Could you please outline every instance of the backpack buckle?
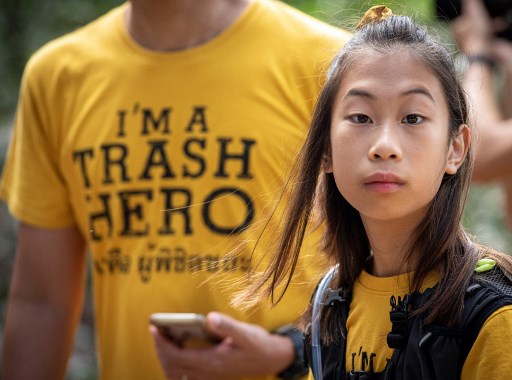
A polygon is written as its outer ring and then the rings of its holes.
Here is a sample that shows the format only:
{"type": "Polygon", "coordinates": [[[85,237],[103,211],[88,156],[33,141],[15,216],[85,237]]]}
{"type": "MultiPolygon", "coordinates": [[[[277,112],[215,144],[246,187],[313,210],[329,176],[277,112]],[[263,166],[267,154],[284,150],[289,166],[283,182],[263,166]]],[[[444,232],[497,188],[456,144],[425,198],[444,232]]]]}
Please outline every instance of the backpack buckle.
{"type": "Polygon", "coordinates": [[[392,325],[392,330],[387,336],[387,343],[390,348],[399,349],[405,348],[408,338],[409,333],[407,324],[409,303],[411,297],[406,294],[402,300],[400,296],[398,298],[398,303],[394,295],[390,299],[391,310],[390,313],[390,318],[392,325]]]}
{"type": "Polygon", "coordinates": [[[351,295],[351,291],[349,290],[344,289],[344,287],[342,287],[337,289],[329,291],[326,298],[325,303],[326,305],[333,306],[337,301],[341,304],[345,303],[349,301],[350,301],[351,295]]]}

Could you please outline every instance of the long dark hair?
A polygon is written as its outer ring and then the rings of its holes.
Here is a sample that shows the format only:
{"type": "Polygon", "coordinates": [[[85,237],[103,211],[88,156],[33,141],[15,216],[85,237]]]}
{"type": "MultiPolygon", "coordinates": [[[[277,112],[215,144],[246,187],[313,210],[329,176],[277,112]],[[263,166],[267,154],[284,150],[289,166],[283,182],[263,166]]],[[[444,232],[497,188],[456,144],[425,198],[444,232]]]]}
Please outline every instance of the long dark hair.
{"type": "MultiPolygon", "coordinates": [[[[368,23],[357,30],[353,37],[334,59],[328,73],[327,81],[317,102],[309,131],[295,166],[291,194],[275,254],[268,269],[245,293],[251,297],[259,290],[262,297],[270,296],[274,302],[281,297],[282,293],[276,297],[276,289],[284,280],[286,288],[296,267],[302,243],[315,210],[315,206],[319,206],[320,218],[325,227],[321,248],[331,263],[339,263],[339,275],[332,287],[337,287],[343,284],[351,286],[364,268],[370,255],[370,244],[359,214],[339,192],[332,173],[322,173],[322,161],[326,147],[330,145],[330,129],[333,106],[340,84],[346,73],[356,62],[359,53],[369,49],[387,53],[406,49],[434,73],[440,81],[449,109],[449,142],[457,135],[461,124],[468,124],[468,106],[464,92],[455,70],[451,55],[445,47],[430,35],[424,27],[418,26],[410,17],[392,15],[385,19],[368,23]]],[[[461,220],[471,177],[473,153],[471,145],[463,162],[455,174],[445,175],[424,219],[416,228],[407,247],[404,263],[413,274],[410,280],[410,291],[419,290],[427,275],[435,270],[439,273],[440,283],[433,295],[420,311],[429,310],[426,323],[434,321],[449,325],[455,323],[462,311],[464,293],[469,283],[476,261],[484,255],[491,256],[510,269],[510,261],[495,253],[485,253],[483,248],[473,244],[461,226],[461,220]],[[416,260],[410,260],[414,254],[416,260]]],[[[329,332],[324,332],[323,336],[329,336],[329,332]]]]}

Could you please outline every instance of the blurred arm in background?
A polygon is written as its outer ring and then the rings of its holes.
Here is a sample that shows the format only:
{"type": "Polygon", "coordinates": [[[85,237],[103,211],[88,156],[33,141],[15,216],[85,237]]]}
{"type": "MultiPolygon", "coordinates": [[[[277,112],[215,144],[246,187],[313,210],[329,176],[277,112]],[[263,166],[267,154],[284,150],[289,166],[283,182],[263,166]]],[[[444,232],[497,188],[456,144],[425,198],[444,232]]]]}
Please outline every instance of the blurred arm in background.
{"type": "Polygon", "coordinates": [[[15,268],[9,293],[10,301],[8,305],[6,321],[4,328],[3,372],[1,377],[12,380],[37,379],[47,380],[62,379],[65,375],[69,356],[73,348],[74,333],[79,321],[82,309],[85,286],[86,261],[85,244],[81,235],[75,228],[57,229],[53,230],[40,228],[21,223],[19,233],[15,268]]]}
{"type": "Polygon", "coordinates": [[[462,0],[462,15],[453,21],[453,29],[460,51],[468,57],[468,65],[463,82],[470,99],[472,106],[471,112],[472,120],[477,130],[475,167],[473,178],[474,182],[498,182],[503,185],[506,198],[506,221],[509,227],[512,227],[512,146],[512,42],[494,37],[494,32],[504,27],[504,21],[490,18],[481,0],[462,0]],[[500,104],[495,78],[497,73],[506,78],[503,90],[502,104],[500,104]]]}

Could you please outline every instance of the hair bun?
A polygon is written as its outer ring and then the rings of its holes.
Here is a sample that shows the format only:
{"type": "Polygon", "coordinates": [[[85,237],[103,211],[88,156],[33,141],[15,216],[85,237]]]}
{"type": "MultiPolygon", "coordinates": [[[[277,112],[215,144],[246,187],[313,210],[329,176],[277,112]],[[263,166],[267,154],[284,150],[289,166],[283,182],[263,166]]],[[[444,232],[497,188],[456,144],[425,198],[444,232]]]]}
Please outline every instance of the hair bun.
{"type": "Polygon", "coordinates": [[[367,10],[362,18],[356,26],[356,30],[372,22],[378,22],[384,20],[393,14],[390,8],[384,5],[376,5],[367,10]]]}

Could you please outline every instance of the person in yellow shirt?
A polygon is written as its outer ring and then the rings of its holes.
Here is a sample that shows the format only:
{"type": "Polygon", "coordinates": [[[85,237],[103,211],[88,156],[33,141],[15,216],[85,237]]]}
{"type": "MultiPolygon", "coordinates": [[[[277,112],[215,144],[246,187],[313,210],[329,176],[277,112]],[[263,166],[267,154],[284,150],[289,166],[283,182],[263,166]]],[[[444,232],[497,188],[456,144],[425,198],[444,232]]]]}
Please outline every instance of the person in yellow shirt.
{"type": "Polygon", "coordinates": [[[291,193],[283,228],[279,232],[278,245],[269,267],[238,297],[238,301],[254,302],[276,294],[276,279],[293,279],[295,262],[301,250],[304,231],[320,222],[312,218],[317,214],[324,227],[322,252],[334,265],[320,282],[305,317],[311,375],[316,379],[508,379],[512,371],[512,362],[502,355],[512,350],[512,258],[472,242],[460,223],[471,178],[473,157],[468,104],[449,51],[409,17],[394,14],[386,6],[375,6],[365,14],[351,40],[340,50],[329,69],[327,82],[319,98],[307,137],[293,171],[291,193]]]}
{"type": "Polygon", "coordinates": [[[12,141],[3,173],[0,194],[20,223],[16,260],[4,329],[2,379],[63,379],[82,305],[88,250],[92,271],[100,379],[163,379],[167,375],[180,378],[259,378],[292,377],[301,349],[282,328],[297,321],[319,276],[322,261],[314,255],[302,256],[301,275],[283,304],[271,311],[268,302],[248,311],[237,310],[228,303],[250,269],[254,236],[248,227],[260,223],[266,207],[284,181],[285,174],[303,138],[330,59],[351,34],[306,15],[281,2],[270,0],[169,0],[163,1],[131,0],[80,29],[48,43],[31,57],[24,74],[12,141]],[[148,332],[150,314],[158,312],[190,312],[207,314],[211,329],[224,338],[220,344],[202,352],[184,349],[173,355],[174,344],[148,332]],[[154,346],[156,341],[158,352],[167,351],[160,364],[154,346]],[[229,254],[244,245],[243,255],[229,254]],[[201,360],[189,361],[201,354],[201,360]]]}

